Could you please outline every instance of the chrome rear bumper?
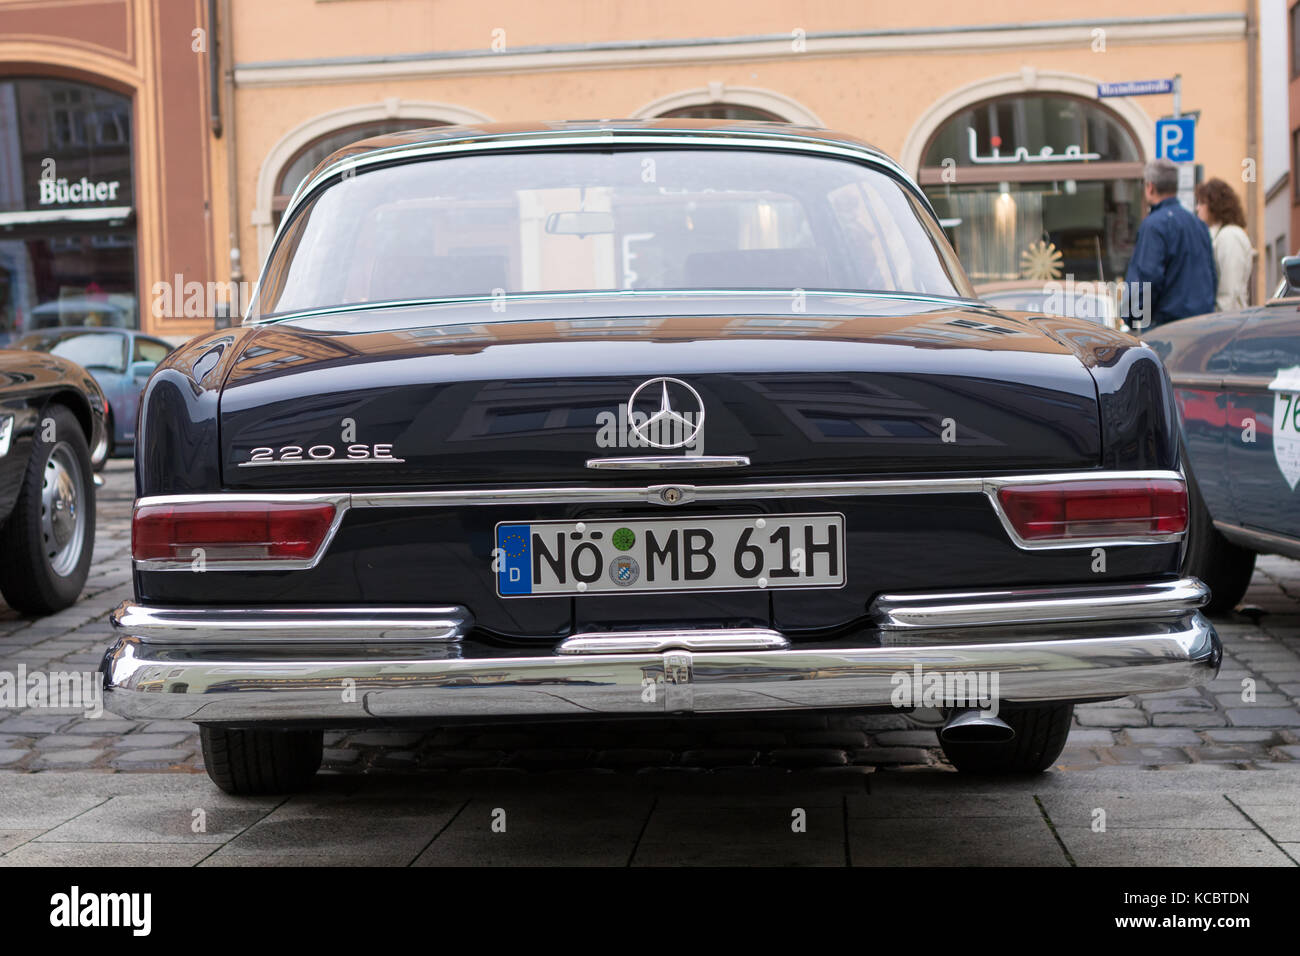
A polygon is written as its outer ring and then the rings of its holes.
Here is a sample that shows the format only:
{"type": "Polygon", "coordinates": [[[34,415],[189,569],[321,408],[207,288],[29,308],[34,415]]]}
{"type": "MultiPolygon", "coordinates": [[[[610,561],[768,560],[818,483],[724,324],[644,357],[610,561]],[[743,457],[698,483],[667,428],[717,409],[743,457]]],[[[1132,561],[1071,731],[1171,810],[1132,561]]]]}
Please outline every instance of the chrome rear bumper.
{"type": "Polygon", "coordinates": [[[1078,590],[1065,593],[1028,590],[894,598],[874,610],[878,625],[836,640],[780,647],[775,632],[728,631],[637,633],[635,640],[662,640],[641,652],[614,633],[606,650],[594,634],[567,648],[502,648],[467,640],[470,622],[464,608],[391,609],[381,622],[358,622],[358,611],[310,611],[315,628],[300,623],[307,612],[245,612],[225,618],[194,611],[123,606],[112,616],[121,636],[103,660],[107,709],[122,716],[227,723],[326,721],[347,725],[371,720],[728,713],[826,708],[887,708],[898,705],[900,687],[934,674],[948,690],[982,674],[1002,704],[1095,699],[1198,685],[1215,677],[1222,651],[1214,629],[1195,608],[1208,595],[1195,579],[1096,591],[1098,612],[1088,622],[1077,619],[1089,596],[1078,590]],[[271,640],[248,639],[262,621],[271,640]]]}

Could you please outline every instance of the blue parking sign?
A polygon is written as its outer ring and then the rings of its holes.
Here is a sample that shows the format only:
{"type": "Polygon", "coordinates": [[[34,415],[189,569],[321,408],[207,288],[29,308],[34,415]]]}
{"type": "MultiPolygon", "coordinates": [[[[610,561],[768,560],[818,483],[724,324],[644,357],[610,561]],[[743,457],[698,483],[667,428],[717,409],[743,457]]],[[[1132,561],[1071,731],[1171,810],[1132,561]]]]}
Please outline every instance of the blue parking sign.
{"type": "Polygon", "coordinates": [[[1158,120],[1156,124],[1156,158],[1166,158],[1174,162],[1183,163],[1193,162],[1195,158],[1195,116],[1158,120]]]}

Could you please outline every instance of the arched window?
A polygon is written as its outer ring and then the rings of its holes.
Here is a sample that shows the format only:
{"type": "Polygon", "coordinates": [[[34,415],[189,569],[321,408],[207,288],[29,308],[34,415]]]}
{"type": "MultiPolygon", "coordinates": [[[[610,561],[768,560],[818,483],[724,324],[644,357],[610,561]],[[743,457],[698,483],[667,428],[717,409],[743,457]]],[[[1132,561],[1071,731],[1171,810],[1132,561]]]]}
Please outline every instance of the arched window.
{"type": "Polygon", "coordinates": [[[919,177],[974,283],[1022,278],[1045,279],[1072,275],[1078,280],[1122,279],[1142,214],[1142,153],[1132,132],[1114,113],[1098,103],[1063,94],[1014,94],[973,104],[952,115],[936,131],[924,150],[919,177]]]}
{"type": "Polygon", "coordinates": [[[410,129],[429,128],[448,124],[424,119],[410,119],[394,118],[353,125],[332,131],[316,139],[299,150],[283,167],[276,180],[275,194],[272,201],[272,211],[273,221],[276,226],[293,193],[301,182],[321,161],[337,150],[362,139],[410,129]]]}
{"type": "Polygon", "coordinates": [[[719,102],[682,107],[658,114],[663,118],[720,119],[777,122],[785,122],[783,117],[756,107],[719,102]]]}

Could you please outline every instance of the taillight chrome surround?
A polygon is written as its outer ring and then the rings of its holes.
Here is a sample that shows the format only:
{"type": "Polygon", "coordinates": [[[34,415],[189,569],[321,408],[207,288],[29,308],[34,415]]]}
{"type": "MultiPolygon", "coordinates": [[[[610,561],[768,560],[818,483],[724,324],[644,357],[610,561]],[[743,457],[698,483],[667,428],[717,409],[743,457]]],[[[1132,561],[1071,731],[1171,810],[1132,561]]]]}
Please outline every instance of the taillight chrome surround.
{"type": "MultiPolygon", "coordinates": [[[[348,508],[350,497],[346,494],[226,494],[161,496],[138,499],[134,506],[132,522],[132,551],[134,566],[139,570],[154,571],[277,570],[302,570],[315,567],[327,551],[348,508]],[[333,515],[316,548],[310,555],[295,557],[223,557],[218,549],[209,553],[206,547],[201,561],[196,561],[194,556],[184,553],[172,558],[136,558],[136,522],[142,512],[154,508],[227,507],[233,510],[251,510],[258,505],[280,505],[327,506],[333,509],[333,515]]],[[[185,548],[200,547],[200,542],[190,541],[179,545],[185,548]]]]}
{"type": "MultiPolygon", "coordinates": [[[[1184,475],[1175,471],[1092,471],[1017,476],[727,484],[519,488],[314,494],[284,493],[223,493],[148,497],[137,500],[136,506],[196,503],[237,505],[243,503],[272,502],[330,503],[335,509],[334,519],[316,553],[309,559],[262,559],[206,562],[206,570],[299,570],[315,567],[328,550],[346,511],[352,508],[417,508],[576,504],[650,504],[669,506],[662,490],[670,487],[677,492],[671,503],[759,501],[774,498],[813,498],[975,493],[984,495],[1011,541],[1022,550],[1078,549],[1111,546],[1168,544],[1181,542],[1185,531],[1150,534],[1109,534],[1061,539],[1027,539],[1021,536],[1002,505],[998,492],[1009,486],[1048,486],[1066,483],[1173,482],[1185,486],[1184,475]]],[[[192,560],[135,560],[135,568],[146,571],[191,571],[192,560]]]]}
{"type": "MultiPolygon", "coordinates": [[[[990,479],[985,482],[985,492],[1006,532],[1020,549],[1034,550],[1177,543],[1185,536],[1189,512],[1185,479],[1177,472],[1090,473],[990,479]],[[1165,529],[1139,531],[1098,528],[1094,533],[1025,536],[1017,526],[1004,497],[1018,490],[1029,494],[1054,492],[1067,496],[1071,491],[1102,500],[1127,490],[1130,500],[1144,493],[1164,499],[1177,499],[1182,508],[1178,513],[1147,516],[1111,517],[1112,525],[1145,520],[1167,525],[1165,529]]],[[[1068,522],[1069,518],[1063,514],[1062,520],[1068,522]]]]}

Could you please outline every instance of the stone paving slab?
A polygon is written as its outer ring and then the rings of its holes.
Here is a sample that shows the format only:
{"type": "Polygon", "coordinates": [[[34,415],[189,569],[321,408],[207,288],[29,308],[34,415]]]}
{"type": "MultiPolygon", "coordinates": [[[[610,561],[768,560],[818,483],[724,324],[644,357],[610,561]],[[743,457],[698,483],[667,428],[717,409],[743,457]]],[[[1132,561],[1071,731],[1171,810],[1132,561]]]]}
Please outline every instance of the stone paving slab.
{"type": "Polygon", "coordinates": [[[0,866],[47,865],[544,865],[1041,865],[1045,866],[1192,865],[1300,865],[1300,766],[1284,765],[1257,772],[1193,765],[1164,773],[1115,766],[1012,780],[969,777],[942,770],[860,776],[852,782],[814,770],[788,772],[756,790],[751,776],[647,775],[522,774],[469,781],[462,775],[321,776],[304,795],[245,799],[226,797],[197,775],[153,775],[168,786],[150,791],[143,775],[92,773],[0,773],[0,866]],[[206,832],[194,833],[190,825],[198,808],[206,813],[206,832]],[[1105,830],[1095,829],[1095,808],[1106,809],[1105,830]]]}
{"type": "Polygon", "coordinates": [[[1042,817],[1015,815],[986,816],[880,818],[862,817],[850,820],[848,837],[852,864],[859,866],[1043,866],[1061,867],[1069,865],[1049,827],[1042,817]]]}
{"type": "Polygon", "coordinates": [[[1287,854],[1265,835],[1256,831],[1159,828],[1155,829],[1118,828],[1099,833],[1088,827],[1058,827],[1057,832],[1071,857],[1078,866],[1134,867],[1159,866],[1262,866],[1292,867],[1297,865],[1297,858],[1287,854]]]}
{"type": "Polygon", "coordinates": [[[68,868],[94,867],[195,866],[212,852],[212,846],[194,845],[122,843],[75,843],[47,844],[30,842],[0,857],[0,867],[42,866],[68,868]]]}

